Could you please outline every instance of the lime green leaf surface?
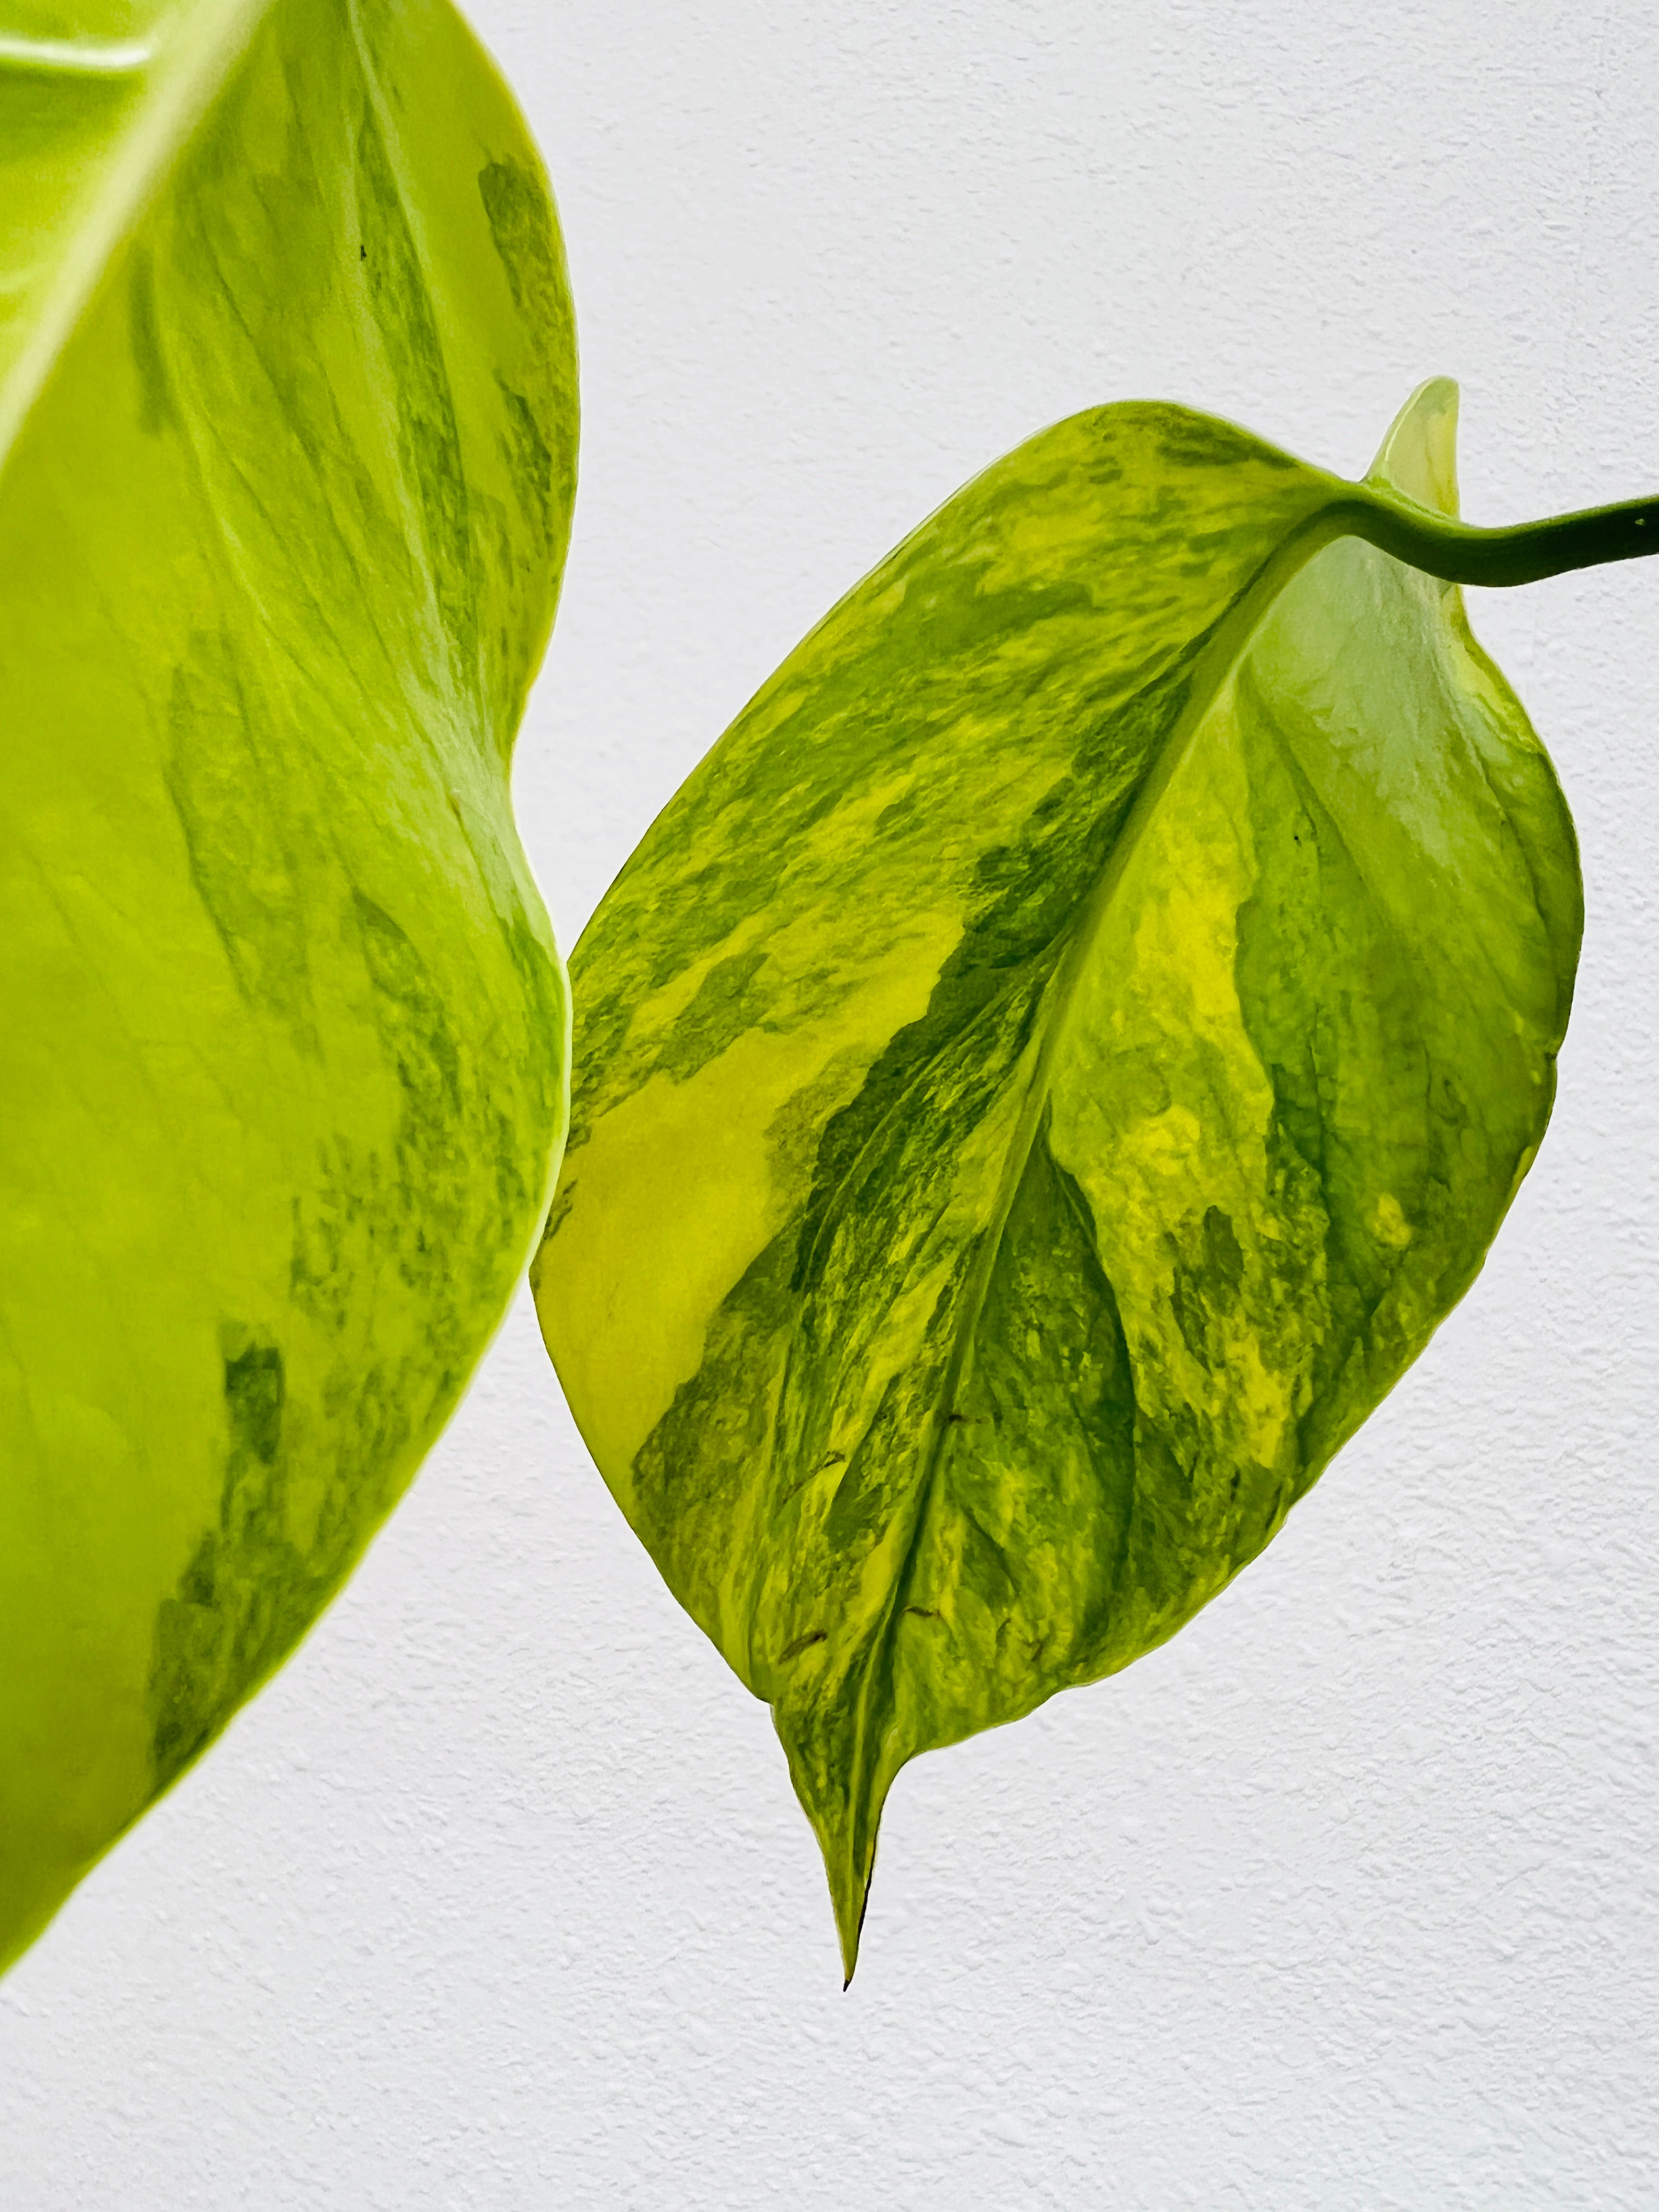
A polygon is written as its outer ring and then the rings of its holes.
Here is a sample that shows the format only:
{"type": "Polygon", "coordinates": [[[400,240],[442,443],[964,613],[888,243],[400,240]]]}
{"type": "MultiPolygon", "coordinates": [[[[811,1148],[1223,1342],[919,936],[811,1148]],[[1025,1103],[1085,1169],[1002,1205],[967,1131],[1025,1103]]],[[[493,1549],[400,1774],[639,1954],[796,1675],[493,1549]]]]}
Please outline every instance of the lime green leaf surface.
{"type": "Polygon", "coordinates": [[[762,691],[648,833],[574,954],[577,1084],[564,1176],[534,1275],[547,1342],[598,1464],[676,1594],[775,1716],[799,1793],[822,1841],[850,1973],[886,1790],[904,1762],[1122,1667],[1176,1632],[1258,1551],[1468,1287],[1545,1130],[1579,944],[1580,890],[1571,824],[1548,762],[1515,697],[1469,633],[1454,577],[1504,582],[1646,549],[1654,506],[1490,533],[1453,522],[1455,388],[1433,383],[1407,409],[1364,488],[1311,470],[1224,423],[1164,404],[1109,406],[1038,435],[961,492],[833,611],[762,691]]]}
{"type": "Polygon", "coordinates": [[[562,246],[541,164],[510,96],[445,0],[0,0],[0,1963],[17,1954],[97,1856],[198,1753],[318,1615],[432,1443],[498,1321],[541,1218],[564,1116],[566,984],[508,805],[509,752],[552,617],[574,485],[574,349],[562,246]]]}

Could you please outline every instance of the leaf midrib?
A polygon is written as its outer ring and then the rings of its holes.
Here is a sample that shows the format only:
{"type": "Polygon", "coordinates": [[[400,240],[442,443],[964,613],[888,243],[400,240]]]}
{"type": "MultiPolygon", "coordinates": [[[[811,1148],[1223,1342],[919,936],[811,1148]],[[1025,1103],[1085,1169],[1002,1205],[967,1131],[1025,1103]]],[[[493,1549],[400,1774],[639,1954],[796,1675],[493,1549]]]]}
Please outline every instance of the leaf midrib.
{"type": "MultiPolygon", "coordinates": [[[[994,1206],[969,1279],[933,1407],[910,1528],[859,1686],[849,1808],[849,1844],[870,1817],[870,1780],[877,1771],[880,1747],[871,1745],[876,1683],[891,1670],[889,1658],[895,1627],[912,1589],[922,1535],[929,1520],[950,1428],[949,1417],[971,1354],[1010,1218],[1048,1103],[1050,1067],[1079,985],[1125,873],[1188,747],[1270,607],[1293,576],[1322,547],[1346,532],[1339,515],[1352,495],[1350,486],[1334,487],[1324,501],[1281,539],[1220,618],[1195,663],[1186,703],[1157,749],[1097,880],[1063,933],[1069,939],[1044,989],[1036,1020],[1037,1049],[1020,1116],[1005,1153],[994,1206]]],[[[842,1929],[848,1978],[856,1958],[857,1934],[842,1929]]],[[[852,1870],[867,1899],[868,1872],[855,1863],[852,1870]]]]}
{"type": "Polygon", "coordinates": [[[1000,1252],[1006,1229],[1049,1099],[1051,1067],[1081,980],[1111,912],[1118,890],[1188,747],[1273,603],[1300,568],[1343,530],[1327,526],[1328,505],[1302,522],[1274,549],[1218,622],[1195,665],[1187,702],[1157,750],[1094,887],[1067,927],[1068,942],[1043,993],[1036,1022],[1037,1051],[1019,1121],[1009,1145],[992,1217],[964,1300],[964,1313],[944,1376],[924,1481],[931,1487],[946,1429],[945,1417],[962,1380],[1000,1252]]]}

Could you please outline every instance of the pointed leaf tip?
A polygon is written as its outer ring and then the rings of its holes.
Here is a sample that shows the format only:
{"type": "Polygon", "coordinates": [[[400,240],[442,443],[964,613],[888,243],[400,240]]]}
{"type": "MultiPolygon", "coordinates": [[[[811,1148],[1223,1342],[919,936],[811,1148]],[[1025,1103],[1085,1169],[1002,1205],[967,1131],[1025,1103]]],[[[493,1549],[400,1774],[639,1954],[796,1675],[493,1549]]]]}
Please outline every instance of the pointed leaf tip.
{"type": "Polygon", "coordinates": [[[843,1992],[849,1989],[857,1968],[863,1923],[868,1905],[869,1881],[837,1881],[833,1872],[830,1875],[830,1887],[844,1975],[843,1992]]]}
{"type": "MultiPolygon", "coordinates": [[[[880,1820],[894,1778],[912,1752],[895,1737],[890,1723],[872,1726],[866,1698],[853,1694],[825,1668],[814,1684],[796,1676],[775,1709],[775,1724],[787,1753],[793,1787],[819,1845],[835,1917],[846,1987],[855,1975],[874,1869],[880,1820]]],[[[870,1672],[878,1681],[886,1679],[878,1658],[870,1672]]]]}

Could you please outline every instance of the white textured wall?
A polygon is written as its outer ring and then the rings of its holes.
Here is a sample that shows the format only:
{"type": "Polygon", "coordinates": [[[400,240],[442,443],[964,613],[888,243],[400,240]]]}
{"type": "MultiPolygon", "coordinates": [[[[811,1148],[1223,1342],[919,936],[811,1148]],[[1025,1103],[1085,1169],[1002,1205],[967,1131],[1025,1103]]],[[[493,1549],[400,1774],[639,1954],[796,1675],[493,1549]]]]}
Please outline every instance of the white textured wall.
{"type": "MultiPolygon", "coordinates": [[[[1556,1127],[1480,1288],[1264,1559],[1174,1645],[1122,1677],[908,1771],[892,1799],[860,1979],[842,1996],[827,1898],[768,1722],[665,1595],[583,1455],[521,1309],[416,1492],[331,1617],[204,1765],[94,1876],[0,1993],[0,2200],[17,2212],[847,2211],[880,2207],[1296,2212],[1646,2212],[1659,2202],[1655,1580],[1658,1213],[1659,562],[1480,599],[1474,615],[1553,744],[1581,824],[1590,922],[1556,1127]]],[[[1200,0],[480,0],[477,11],[544,137],[565,213],[585,349],[585,483],[564,617],[520,757],[526,830],[567,941],[659,803],[805,626],[961,479],[1051,418],[1115,396],[1170,396],[1228,414],[1322,462],[1358,471],[1407,388],[1434,370],[1464,380],[1466,510],[1496,522],[1659,484],[1659,283],[1653,153],[1659,38],[1648,0],[1200,5],[1200,0]]]]}

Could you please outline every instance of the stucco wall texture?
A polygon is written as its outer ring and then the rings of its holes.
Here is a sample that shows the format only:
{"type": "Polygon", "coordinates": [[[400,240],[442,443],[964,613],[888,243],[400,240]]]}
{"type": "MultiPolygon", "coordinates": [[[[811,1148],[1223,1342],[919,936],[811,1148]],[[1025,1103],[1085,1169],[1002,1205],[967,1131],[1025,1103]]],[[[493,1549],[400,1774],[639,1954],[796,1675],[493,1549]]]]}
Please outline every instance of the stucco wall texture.
{"type": "MultiPolygon", "coordinates": [[[[451,1432],[343,1600],[205,1764],[95,1875],[0,1992],[0,2201],[17,2212],[502,2212],[564,2205],[640,2212],[1201,2207],[1207,2212],[1633,2212],[1659,2205],[1659,1789],[1656,1788],[1659,1164],[1659,562],[1474,598],[1474,617],[1553,746],[1581,827],[1589,926],[1555,1127],[1481,1283],[1267,1554],[1176,1643],[1121,1677],[909,1770],[892,1798],[860,1978],[843,1997],[823,1881],[768,1721],[659,1586],[576,1441],[522,1301],[451,1432]]],[[[1654,252],[1659,19],[1643,0],[1604,4],[946,0],[479,0],[475,11],[544,140],[567,221],[586,377],[583,488],[565,611],[520,757],[526,834],[567,944],[650,817],[753,689],[840,592],[964,477],[1042,423],[1112,397],[1178,398],[1356,473],[1410,386],[1432,371],[1463,380],[1465,511],[1499,522],[1659,488],[1659,258],[1654,252]]]]}

